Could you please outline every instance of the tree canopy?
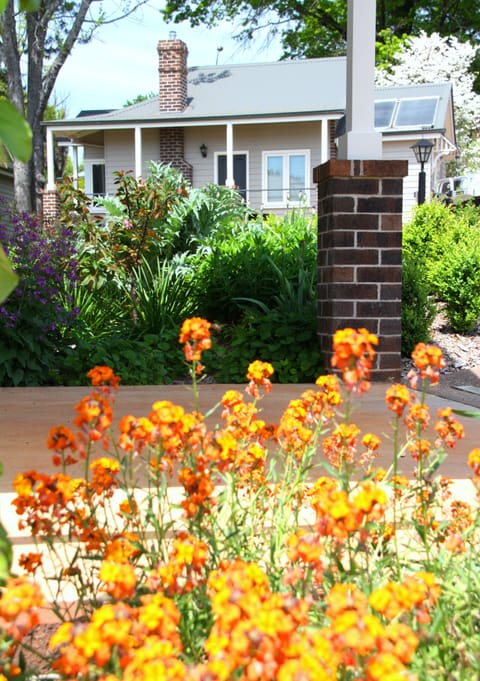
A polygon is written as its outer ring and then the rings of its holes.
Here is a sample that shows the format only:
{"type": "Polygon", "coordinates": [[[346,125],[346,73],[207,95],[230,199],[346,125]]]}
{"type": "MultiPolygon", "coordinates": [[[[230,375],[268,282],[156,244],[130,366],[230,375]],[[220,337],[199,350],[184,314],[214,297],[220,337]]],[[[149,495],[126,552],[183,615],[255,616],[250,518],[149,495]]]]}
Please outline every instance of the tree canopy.
{"type": "MultiPolygon", "coordinates": [[[[238,39],[248,40],[266,28],[269,36],[280,35],[284,52],[282,57],[321,57],[344,53],[346,48],[347,1],[341,0],[167,0],[163,12],[165,20],[176,22],[189,21],[191,25],[214,25],[223,20],[237,20],[239,24],[238,39]]],[[[387,34],[399,37],[407,35],[419,35],[423,30],[427,33],[435,32],[442,36],[454,35],[460,40],[476,41],[480,36],[480,0],[432,0],[428,2],[416,0],[377,0],[377,34],[381,42],[387,34]]]]}
{"type": "Polygon", "coordinates": [[[120,0],[115,3],[99,3],[94,0],[31,0],[19,6],[16,0],[0,0],[4,10],[0,18],[0,65],[6,74],[8,99],[26,119],[32,131],[33,153],[29,161],[17,158],[13,160],[16,209],[29,211],[39,209],[44,172],[44,142],[41,124],[60,70],[77,42],[88,42],[96,30],[106,23],[117,21],[133,13],[139,6],[146,4],[147,0],[120,0]],[[103,7],[113,5],[112,14],[107,14],[103,7]],[[32,11],[20,11],[25,8],[32,11]]]}

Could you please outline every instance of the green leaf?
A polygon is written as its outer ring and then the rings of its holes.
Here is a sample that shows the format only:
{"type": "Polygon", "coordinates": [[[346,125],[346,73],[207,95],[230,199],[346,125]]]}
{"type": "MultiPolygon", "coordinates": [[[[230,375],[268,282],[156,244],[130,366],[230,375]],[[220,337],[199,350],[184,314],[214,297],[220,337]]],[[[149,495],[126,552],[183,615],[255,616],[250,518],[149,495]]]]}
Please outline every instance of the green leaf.
{"type": "Polygon", "coordinates": [[[10,263],[2,247],[0,245],[0,303],[2,303],[16,286],[18,282],[18,276],[13,271],[10,263]]]}
{"type": "MultiPolygon", "coordinates": [[[[20,8],[22,11],[33,12],[38,10],[40,5],[40,0],[20,0],[20,8]]],[[[5,3],[6,5],[6,0],[5,3]]]]}
{"type": "Polygon", "coordinates": [[[12,562],[12,549],[10,541],[4,528],[0,523],[0,585],[4,585],[8,578],[12,562]]]}
{"type": "Polygon", "coordinates": [[[8,161],[8,156],[5,151],[6,149],[10,155],[23,162],[27,162],[31,156],[32,150],[32,133],[28,124],[15,106],[3,98],[0,102],[0,162],[4,163],[8,161]]]}

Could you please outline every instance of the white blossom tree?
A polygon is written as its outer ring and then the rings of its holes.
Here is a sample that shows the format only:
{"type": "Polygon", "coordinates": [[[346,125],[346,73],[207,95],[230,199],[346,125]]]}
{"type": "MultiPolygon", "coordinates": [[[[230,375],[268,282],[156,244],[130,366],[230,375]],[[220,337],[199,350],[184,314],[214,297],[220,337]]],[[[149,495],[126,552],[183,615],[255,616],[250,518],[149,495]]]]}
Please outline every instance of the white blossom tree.
{"type": "Polygon", "coordinates": [[[458,171],[480,169],[480,145],[478,139],[480,123],[480,96],[474,92],[474,75],[470,69],[476,53],[475,47],[469,42],[461,42],[455,37],[443,37],[436,33],[429,35],[422,31],[419,36],[408,38],[400,51],[395,54],[393,65],[387,69],[377,69],[376,78],[377,85],[384,86],[448,81],[452,83],[457,142],[459,152],[458,171]]]}

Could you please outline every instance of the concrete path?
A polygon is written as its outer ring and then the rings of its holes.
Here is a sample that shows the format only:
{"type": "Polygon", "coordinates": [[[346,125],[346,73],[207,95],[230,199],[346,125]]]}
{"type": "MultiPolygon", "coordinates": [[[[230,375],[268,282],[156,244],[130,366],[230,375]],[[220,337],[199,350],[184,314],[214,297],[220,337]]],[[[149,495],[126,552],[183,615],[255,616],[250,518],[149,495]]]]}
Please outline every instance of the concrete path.
{"type": "MultiPolygon", "coordinates": [[[[4,470],[0,483],[0,493],[10,492],[13,478],[18,472],[34,468],[42,472],[52,472],[51,454],[47,449],[45,443],[50,427],[61,424],[71,426],[75,415],[74,405],[90,391],[85,387],[43,387],[39,388],[0,388],[0,422],[1,426],[0,457],[4,470]]],[[[392,451],[389,439],[392,433],[389,422],[392,415],[385,405],[384,398],[387,386],[383,384],[374,384],[369,392],[360,398],[354,395],[352,420],[365,432],[373,432],[383,440],[378,464],[388,468],[392,460],[392,451]]],[[[156,400],[167,399],[190,410],[194,407],[191,387],[184,385],[169,386],[119,387],[114,410],[116,420],[125,415],[147,416],[156,400]]],[[[472,448],[480,447],[480,419],[460,418],[466,429],[466,436],[449,455],[441,468],[441,473],[455,479],[470,479],[470,470],[467,465],[467,457],[472,448]]],[[[276,423],[291,399],[298,397],[306,389],[315,386],[307,385],[274,385],[272,390],[259,404],[262,418],[269,423],[276,423]]],[[[200,407],[203,413],[215,406],[227,389],[233,388],[243,391],[245,386],[207,384],[200,387],[200,407]]],[[[433,421],[438,408],[449,406],[460,409],[469,409],[467,405],[445,400],[435,395],[427,395],[427,402],[431,408],[433,421]]],[[[401,463],[404,474],[411,474],[415,464],[406,456],[401,463]]],[[[220,409],[208,421],[210,426],[220,422],[220,409]]]]}

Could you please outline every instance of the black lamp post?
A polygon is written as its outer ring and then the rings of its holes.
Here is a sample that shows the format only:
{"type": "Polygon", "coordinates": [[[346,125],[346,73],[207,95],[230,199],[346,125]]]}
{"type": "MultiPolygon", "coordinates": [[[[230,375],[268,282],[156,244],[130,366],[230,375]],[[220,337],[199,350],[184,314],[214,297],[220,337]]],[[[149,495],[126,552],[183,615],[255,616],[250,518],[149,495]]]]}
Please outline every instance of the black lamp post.
{"type": "Polygon", "coordinates": [[[417,202],[419,206],[425,202],[425,195],[426,177],[424,169],[424,165],[429,161],[433,147],[433,143],[429,140],[422,139],[415,144],[411,146],[414,152],[416,160],[420,165],[421,169],[419,173],[418,188],[418,198],[417,202]]]}

